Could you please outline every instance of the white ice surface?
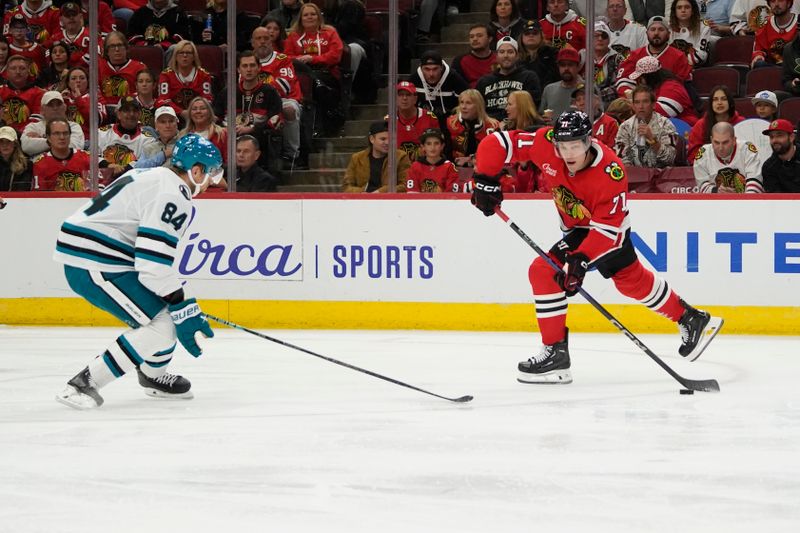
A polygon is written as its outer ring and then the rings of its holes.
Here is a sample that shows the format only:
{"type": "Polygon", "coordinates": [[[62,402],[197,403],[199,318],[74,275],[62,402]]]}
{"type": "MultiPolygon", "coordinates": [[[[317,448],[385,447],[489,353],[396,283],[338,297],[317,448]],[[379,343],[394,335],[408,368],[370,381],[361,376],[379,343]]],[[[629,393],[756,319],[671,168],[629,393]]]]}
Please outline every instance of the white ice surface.
{"type": "Polygon", "coordinates": [[[517,361],[527,357],[537,344],[536,335],[510,333],[285,331],[266,332],[281,339],[446,396],[475,395],[470,404],[455,404],[406,389],[238,331],[220,330],[197,361],[181,351],[170,368],[192,380],[195,400],[167,401],[146,397],[130,375],[102,390],[107,404],[95,411],[74,411],[54,401],[55,392],[121,331],[112,329],[0,327],[0,533],[131,532],[468,532],[590,531],[595,532],[800,532],[800,338],[719,336],[699,361],[690,364],[676,356],[677,336],[643,336],[644,341],[683,377],[720,380],[721,394],[678,395],[679,385],[621,334],[571,336],[573,385],[522,385],[515,382],[517,361]]]}

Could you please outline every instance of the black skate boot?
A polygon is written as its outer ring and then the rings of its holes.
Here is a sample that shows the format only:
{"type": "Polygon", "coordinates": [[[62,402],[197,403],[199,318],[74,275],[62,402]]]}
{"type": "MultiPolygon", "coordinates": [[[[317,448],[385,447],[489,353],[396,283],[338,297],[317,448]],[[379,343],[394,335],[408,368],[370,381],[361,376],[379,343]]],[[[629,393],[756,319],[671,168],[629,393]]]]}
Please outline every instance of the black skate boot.
{"type": "Polygon", "coordinates": [[[146,375],[137,366],[138,379],[146,394],[153,397],[169,399],[189,399],[193,398],[193,394],[190,389],[191,385],[189,380],[181,376],[167,373],[157,378],[151,378],[146,375]]]}
{"type": "Polygon", "coordinates": [[[686,309],[678,322],[678,326],[681,334],[682,344],[679,348],[679,354],[691,361],[695,361],[703,352],[719,331],[724,323],[723,319],[712,316],[707,312],[695,309],[680,298],[680,303],[686,309]]]}
{"type": "Polygon", "coordinates": [[[64,390],[60,393],[56,395],[56,400],[63,404],[76,409],[82,410],[95,408],[100,406],[105,402],[99,393],[96,384],[92,378],[88,366],[67,382],[68,383],[64,390]]]}
{"type": "Polygon", "coordinates": [[[572,382],[570,367],[570,361],[568,349],[568,329],[566,331],[564,340],[552,345],[543,345],[540,353],[518,364],[519,375],[517,380],[522,383],[563,384],[568,384],[572,382]]]}

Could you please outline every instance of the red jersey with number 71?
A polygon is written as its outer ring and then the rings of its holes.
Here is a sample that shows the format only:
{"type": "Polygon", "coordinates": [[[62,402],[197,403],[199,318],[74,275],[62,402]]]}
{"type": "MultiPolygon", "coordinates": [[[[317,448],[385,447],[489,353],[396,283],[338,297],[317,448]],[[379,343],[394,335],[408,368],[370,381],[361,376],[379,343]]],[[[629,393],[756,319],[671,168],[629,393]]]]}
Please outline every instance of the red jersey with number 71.
{"type": "Polygon", "coordinates": [[[589,165],[573,175],[556,152],[552,128],[542,128],[533,133],[521,131],[497,131],[480,142],[476,156],[476,172],[492,176],[498,174],[506,164],[518,162],[532,162],[541,169],[543,178],[551,192],[561,219],[562,230],[567,231],[576,228],[588,228],[590,233],[577,249],[588,256],[592,261],[620,247],[630,226],[627,204],[628,182],[623,163],[611,149],[593,140],[591,152],[593,157],[589,165]]]}

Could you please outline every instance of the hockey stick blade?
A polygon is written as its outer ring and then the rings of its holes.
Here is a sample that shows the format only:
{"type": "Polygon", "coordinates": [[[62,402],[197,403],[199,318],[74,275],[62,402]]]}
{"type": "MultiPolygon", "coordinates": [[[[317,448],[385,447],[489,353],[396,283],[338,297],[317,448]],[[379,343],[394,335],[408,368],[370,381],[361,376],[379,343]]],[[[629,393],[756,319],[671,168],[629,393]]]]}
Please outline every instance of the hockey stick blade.
{"type": "MultiPolygon", "coordinates": [[[[720,388],[717,380],[692,380],[682,377],[653,352],[634,334],[620,322],[603,306],[581,287],[578,292],[608,320],[663,369],[674,379],[686,388],[700,392],[719,392],[720,388]]],[[[545,261],[556,271],[561,270],[555,262],[548,256],[546,252],[542,249],[497,206],[494,211],[500,218],[504,222],[545,261]]]]}
{"type": "Polygon", "coordinates": [[[212,315],[206,314],[207,318],[216,322],[251,334],[261,338],[302,352],[327,361],[371,376],[394,384],[420,392],[425,394],[456,403],[467,403],[474,399],[472,395],[466,395],[455,398],[446,397],[403,382],[377,373],[312,351],[290,343],[267,335],[212,315]]]}

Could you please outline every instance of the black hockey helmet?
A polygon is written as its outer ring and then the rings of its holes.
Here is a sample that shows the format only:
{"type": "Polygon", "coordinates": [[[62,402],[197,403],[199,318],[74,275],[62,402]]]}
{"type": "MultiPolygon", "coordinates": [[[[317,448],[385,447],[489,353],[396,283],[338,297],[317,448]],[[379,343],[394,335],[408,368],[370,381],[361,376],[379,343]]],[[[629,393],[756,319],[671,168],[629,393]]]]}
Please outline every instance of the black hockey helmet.
{"type": "Polygon", "coordinates": [[[585,140],[592,134],[592,123],[588,115],[582,111],[576,110],[569,110],[560,114],[555,123],[553,130],[553,139],[555,142],[579,140],[585,140]]]}

